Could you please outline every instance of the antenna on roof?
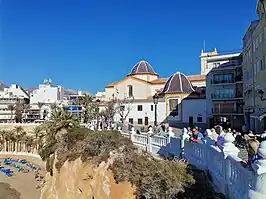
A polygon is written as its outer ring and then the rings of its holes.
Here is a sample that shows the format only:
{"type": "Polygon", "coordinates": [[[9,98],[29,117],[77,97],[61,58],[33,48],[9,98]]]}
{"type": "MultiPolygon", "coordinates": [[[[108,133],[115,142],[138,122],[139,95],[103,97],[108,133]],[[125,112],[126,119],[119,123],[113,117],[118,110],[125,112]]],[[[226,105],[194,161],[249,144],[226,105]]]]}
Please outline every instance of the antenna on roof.
{"type": "Polygon", "coordinates": [[[206,52],[206,44],[204,39],[203,42],[203,51],[206,52]]]}

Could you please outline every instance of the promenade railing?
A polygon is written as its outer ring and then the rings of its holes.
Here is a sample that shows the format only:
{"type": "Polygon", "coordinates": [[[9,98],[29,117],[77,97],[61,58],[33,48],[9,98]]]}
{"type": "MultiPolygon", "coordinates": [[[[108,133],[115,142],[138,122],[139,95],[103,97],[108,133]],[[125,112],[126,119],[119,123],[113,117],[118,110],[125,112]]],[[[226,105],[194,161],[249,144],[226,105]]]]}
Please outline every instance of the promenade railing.
{"type": "Polygon", "coordinates": [[[235,139],[231,133],[225,134],[223,146],[217,147],[214,140],[212,140],[211,135],[205,138],[202,143],[193,143],[189,142],[188,137],[183,135],[179,138],[174,136],[171,128],[170,128],[166,137],[152,134],[152,129],[145,135],[136,134],[133,127],[130,136],[132,141],[136,146],[140,146],[145,150],[154,155],[168,156],[172,155],[180,157],[182,156],[186,161],[200,169],[207,171],[211,176],[214,189],[218,192],[220,192],[233,199],[266,199],[266,141],[261,143],[258,149],[257,159],[252,165],[252,167],[248,166],[243,160],[238,157],[239,150],[233,143],[235,139]]]}

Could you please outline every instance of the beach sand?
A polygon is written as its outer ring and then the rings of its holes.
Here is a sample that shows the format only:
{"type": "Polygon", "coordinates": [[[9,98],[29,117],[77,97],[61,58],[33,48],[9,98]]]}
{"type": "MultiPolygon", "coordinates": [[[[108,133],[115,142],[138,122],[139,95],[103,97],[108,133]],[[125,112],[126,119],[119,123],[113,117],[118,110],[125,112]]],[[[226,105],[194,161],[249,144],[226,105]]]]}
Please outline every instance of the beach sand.
{"type": "MultiPolygon", "coordinates": [[[[36,189],[36,186],[40,184],[40,182],[36,182],[33,170],[28,173],[22,173],[17,171],[17,169],[8,166],[3,164],[3,159],[8,157],[6,156],[2,155],[0,155],[0,163],[3,167],[7,168],[11,168],[14,173],[14,176],[10,177],[5,176],[5,174],[1,172],[0,173],[0,199],[38,199],[40,196],[41,189],[36,189]]],[[[44,168],[41,161],[35,158],[22,156],[7,156],[16,159],[26,159],[26,160],[31,162],[36,165],[40,166],[42,170],[42,172],[44,172],[44,168]]]]}

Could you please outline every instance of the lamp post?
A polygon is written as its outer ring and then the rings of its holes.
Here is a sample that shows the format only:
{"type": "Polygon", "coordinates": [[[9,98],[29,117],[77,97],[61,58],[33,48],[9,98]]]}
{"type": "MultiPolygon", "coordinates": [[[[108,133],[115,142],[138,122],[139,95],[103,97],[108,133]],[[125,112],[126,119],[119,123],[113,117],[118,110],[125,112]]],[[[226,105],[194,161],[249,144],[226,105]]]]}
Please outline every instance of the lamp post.
{"type": "Polygon", "coordinates": [[[263,98],[264,92],[261,88],[258,92],[258,93],[260,97],[261,101],[265,101],[266,99],[266,98],[263,98]]]}
{"type": "Polygon", "coordinates": [[[157,107],[159,96],[157,93],[153,96],[153,100],[155,107],[155,118],[154,125],[157,126],[157,107]]]}

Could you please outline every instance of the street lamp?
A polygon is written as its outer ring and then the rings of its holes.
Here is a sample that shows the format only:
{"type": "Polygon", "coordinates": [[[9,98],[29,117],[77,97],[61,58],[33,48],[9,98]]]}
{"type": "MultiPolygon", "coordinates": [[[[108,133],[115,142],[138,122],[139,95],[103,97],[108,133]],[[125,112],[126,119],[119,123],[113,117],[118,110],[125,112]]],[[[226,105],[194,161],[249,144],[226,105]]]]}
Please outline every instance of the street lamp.
{"type": "Polygon", "coordinates": [[[266,99],[266,98],[263,98],[264,92],[261,88],[258,92],[258,93],[260,97],[261,101],[265,101],[266,99]]]}
{"type": "Polygon", "coordinates": [[[155,107],[155,118],[154,125],[157,126],[157,106],[159,98],[159,95],[157,93],[153,96],[153,100],[155,107]]]}

